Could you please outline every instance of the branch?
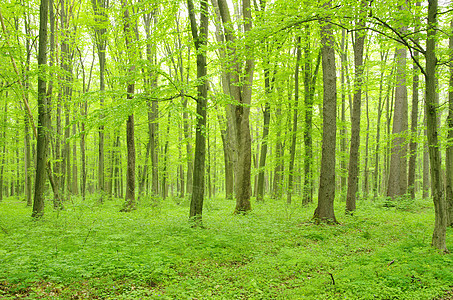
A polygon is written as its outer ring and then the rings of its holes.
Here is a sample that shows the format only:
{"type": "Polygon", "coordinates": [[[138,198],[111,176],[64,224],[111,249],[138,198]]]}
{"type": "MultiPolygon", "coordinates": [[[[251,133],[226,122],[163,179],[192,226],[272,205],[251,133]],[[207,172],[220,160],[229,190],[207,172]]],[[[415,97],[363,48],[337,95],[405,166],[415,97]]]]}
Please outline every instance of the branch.
{"type": "MultiPolygon", "coordinates": [[[[21,80],[18,80],[19,83],[21,87],[22,96],[24,104],[27,110],[29,121],[32,127],[35,138],[37,138],[37,130],[34,123],[33,116],[24,91],[25,89],[21,80]]],[[[7,33],[3,18],[3,16],[0,8],[0,20],[5,37],[5,38],[8,48],[11,48],[9,42],[7,38],[7,33]]],[[[10,58],[15,72],[20,79],[20,75],[16,64],[13,56],[11,55],[10,54],[10,58]]]]}

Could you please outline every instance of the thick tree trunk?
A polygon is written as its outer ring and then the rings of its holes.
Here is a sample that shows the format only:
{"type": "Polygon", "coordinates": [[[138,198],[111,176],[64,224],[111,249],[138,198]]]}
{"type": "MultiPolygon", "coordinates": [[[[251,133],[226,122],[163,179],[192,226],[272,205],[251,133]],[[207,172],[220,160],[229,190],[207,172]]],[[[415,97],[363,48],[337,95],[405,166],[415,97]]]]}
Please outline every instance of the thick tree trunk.
{"type": "Polygon", "coordinates": [[[437,27],[437,16],[438,0],[428,0],[428,26],[426,48],[426,64],[425,77],[426,83],[425,104],[425,109],[427,124],[427,134],[429,151],[431,178],[431,188],[435,211],[435,224],[432,239],[432,245],[441,251],[448,252],[446,244],[446,229],[448,218],[446,201],[443,186],[441,172],[441,160],[438,137],[438,118],[436,100],[436,72],[435,39],[437,27]]]}
{"type": "MultiPolygon", "coordinates": [[[[237,37],[230,27],[231,20],[227,2],[226,0],[219,0],[218,7],[224,29],[225,39],[227,44],[228,52],[227,56],[233,68],[229,68],[227,75],[230,97],[236,101],[236,105],[233,112],[237,147],[237,161],[234,168],[235,170],[235,189],[236,205],[235,212],[245,212],[251,209],[250,199],[251,193],[251,141],[249,121],[249,117],[253,78],[254,62],[248,40],[245,44],[245,61],[241,62],[237,52],[236,45],[237,37]]],[[[252,22],[250,0],[242,0],[242,7],[243,27],[246,34],[252,29],[252,22]]]]}
{"type": "Polygon", "coordinates": [[[39,37],[38,60],[38,130],[36,156],[36,169],[34,196],[32,217],[40,217],[44,212],[44,192],[46,176],[46,171],[47,149],[48,141],[46,132],[48,129],[48,111],[46,95],[46,85],[47,79],[45,66],[47,63],[47,25],[49,1],[47,0],[41,0],[40,9],[40,22],[39,37]]]}
{"type": "Polygon", "coordinates": [[[388,181],[387,196],[395,199],[406,194],[407,190],[407,143],[405,135],[408,129],[408,108],[407,97],[406,74],[406,63],[407,49],[401,46],[396,52],[397,67],[396,72],[396,81],[397,85],[395,91],[394,115],[392,133],[392,143],[388,181]]]}
{"type": "MultiPolygon", "coordinates": [[[[314,213],[314,218],[316,222],[320,222],[337,223],[334,211],[335,187],[335,160],[336,138],[336,99],[337,95],[336,80],[335,52],[332,25],[326,22],[322,22],[321,27],[322,58],[323,80],[324,91],[323,92],[323,123],[322,146],[322,155],[321,162],[320,179],[318,195],[318,205],[314,213]]],[[[331,2],[329,1],[324,5],[331,8],[331,2]]]]}

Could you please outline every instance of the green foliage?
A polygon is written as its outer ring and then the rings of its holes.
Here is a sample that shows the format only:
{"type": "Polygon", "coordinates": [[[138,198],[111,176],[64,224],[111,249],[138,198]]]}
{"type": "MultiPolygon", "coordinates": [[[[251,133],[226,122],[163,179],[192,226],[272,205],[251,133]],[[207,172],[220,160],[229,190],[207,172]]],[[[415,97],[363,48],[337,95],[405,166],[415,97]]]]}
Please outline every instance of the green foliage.
{"type": "MultiPolygon", "coordinates": [[[[23,203],[10,198],[0,204],[0,299],[15,299],[20,296],[29,299],[139,299],[244,299],[433,299],[451,290],[453,259],[450,255],[441,255],[429,245],[433,211],[427,200],[415,200],[410,210],[384,207],[385,200],[363,201],[354,216],[345,216],[338,226],[314,225],[309,221],[314,207],[286,206],[278,202],[255,203],[253,212],[246,215],[232,215],[234,201],[219,199],[207,200],[204,216],[205,228],[191,228],[187,218],[187,200],[148,198],[142,198],[136,210],[129,213],[118,212],[124,200],[116,199],[100,204],[95,197],[84,202],[78,199],[65,204],[66,211],[47,211],[42,220],[31,220],[23,203]]],[[[451,238],[446,243],[452,247],[451,238]]]]}

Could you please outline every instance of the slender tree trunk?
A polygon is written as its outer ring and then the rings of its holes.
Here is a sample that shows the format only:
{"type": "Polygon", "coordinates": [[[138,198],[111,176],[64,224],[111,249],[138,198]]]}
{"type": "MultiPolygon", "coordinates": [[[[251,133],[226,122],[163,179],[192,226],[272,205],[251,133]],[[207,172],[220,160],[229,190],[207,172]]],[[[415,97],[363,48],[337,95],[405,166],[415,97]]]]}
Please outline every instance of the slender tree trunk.
{"type": "Polygon", "coordinates": [[[193,187],[190,208],[190,217],[200,225],[202,222],[202,215],[204,195],[205,179],[206,136],[207,132],[206,124],[207,112],[207,104],[208,82],[206,78],[207,72],[206,47],[208,38],[208,27],[209,23],[208,10],[208,4],[207,0],[202,0],[200,6],[200,23],[198,27],[195,15],[193,0],[187,0],[192,36],[197,52],[197,79],[199,83],[197,87],[197,120],[196,129],[195,154],[193,180],[193,187]]]}
{"type": "MultiPolygon", "coordinates": [[[[32,205],[32,172],[31,168],[32,164],[32,159],[30,149],[31,145],[30,130],[30,120],[27,112],[24,116],[24,161],[25,193],[25,199],[28,207],[32,205]]],[[[31,38],[26,38],[26,45],[27,53],[25,71],[23,75],[24,79],[25,95],[27,102],[29,101],[30,79],[29,75],[30,71],[30,67],[32,44],[31,38]]],[[[24,16],[25,33],[29,36],[31,36],[30,23],[29,15],[26,13],[24,16]]],[[[1,186],[0,188],[0,202],[1,200],[1,186]]]]}
{"type": "MultiPolygon", "coordinates": [[[[353,105],[351,119],[352,119],[351,126],[351,137],[349,161],[348,186],[346,200],[346,213],[352,213],[356,208],[356,200],[358,189],[358,176],[359,172],[358,167],[359,159],[360,137],[361,100],[364,68],[363,65],[363,57],[365,37],[365,33],[361,31],[357,31],[356,33],[354,45],[354,63],[355,67],[354,88],[353,105]]],[[[359,28],[363,27],[366,19],[361,15],[358,24],[359,28]]],[[[366,2],[362,2],[362,6],[361,13],[364,13],[363,4],[366,2]]]]}
{"type": "Polygon", "coordinates": [[[271,109],[269,99],[272,89],[271,85],[271,81],[274,81],[270,79],[269,68],[264,69],[264,73],[266,100],[264,107],[263,114],[263,132],[260,152],[259,167],[258,173],[257,194],[257,201],[264,201],[264,174],[265,176],[264,169],[266,164],[266,160],[268,147],[268,142],[269,128],[271,109]]]}
{"type": "MultiPolygon", "coordinates": [[[[272,192],[272,198],[277,199],[281,198],[282,192],[282,182],[284,167],[283,161],[284,151],[284,146],[282,140],[282,134],[281,124],[277,124],[277,138],[275,152],[275,166],[273,179],[272,192]]],[[[278,105],[275,115],[276,119],[280,121],[281,115],[281,109],[278,105]]]]}
{"type": "MultiPolygon", "coordinates": [[[[4,193],[4,180],[5,182],[4,176],[4,172],[6,164],[6,157],[7,153],[6,146],[6,142],[3,144],[1,156],[2,156],[2,160],[0,168],[0,203],[3,199],[4,193]]],[[[8,96],[8,92],[6,92],[5,98],[4,115],[2,121],[2,135],[3,141],[6,141],[7,122],[8,104],[8,100],[7,102],[8,96]]]]}
{"type": "MultiPolygon", "coordinates": [[[[73,157],[72,166],[72,189],[71,187],[72,194],[77,195],[78,193],[78,175],[77,150],[77,146],[75,142],[73,144],[72,155],[73,153],[72,159],[73,157]]],[[[72,126],[72,133],[74,137],[77,134],[76,121],[74,116],[74,122],[72,126]]]]}
{"type": "MultiPolygon", "coordinates": [[[[347,152],[346,145],[346,138],[347,134],[346,123],[346,89],[342,88],[341,91],[341,119],[340,138],[341,136],[340,149],[341,154],[340,169],[341,170],[340,177],[341,199],[343,202],[345,198],[344,198],[347,180],[346,159],[347,152]]],[[[340,53],[341,70],[340,73],[340,83],[342,87],[345,87],[346,85],[345,80],[346,56],[347,58],[346,45],[347,41],[346,34],[346,29],[342,29],[342,35],[340,53]]]]}
{"type": "Polygon", "coordinates": [[[374,181],[374,197],[376,198],[380,192],[380,180],[379,175],[381,174],[380,169],[381,169],[380,162],[380,145],[381,129],[380,131],[382,112],[387,99],[388,102],[388,95],[382,102],[383,85],[384,83],[385,63],[387,60],[388,55],[388,51],[386,52],[380,51],[380,59],[381,57],[380,63],[381,63],[380,67],[381,73],[379,86],[378,107],[377,123],[376,128],[376,139],[375,158],[374,181]]]}
{"type": "MultiPolygon", "coordinates": [[[[418,98],[419,90],[419,82],[418,67],[414,62],[413,72],[414,72],[413,78],[412,99],[411,126],[411,136],[412,136],[409,147],[410,147],[409,167],[408,174],[408,194],[410,194],[411,198],[415,200],[415,175],[416,171],[417,149],[417,144],[416,139],[417,135],[417,131],[418,109],[419,96],[418,98]]],[[[414,52],[415,59],[418,59],[418,52],[414,52]]]]}
{"type": "Polygon", "coordinates": [[[37,160],[36,165],[35,186],[34,193],[33,210],[32,217],[40,217],[44,212],[44,192],[46,176],[46,171],[47,149],[48,141],[46,131],[48,128],[48,112],[46,94],[46,71],[45,67],[47,63],[47,26],[49,2],[48,0],[41,0],[40,9],[40,22],[39,37],[38,60],[38,131],[36,156],[37,160]]]}
{"type": "Polygon", "coordinates": [[[168,116],[167,126],[166,133],[166,139],[163,151],[164,159],[163,163],[162,178],[162,189],[161,193],[163,199],[166,199],[168,195],[168,183],[169,179],[168,164],[168,152],[169,142],[170,136],[169,138],[170,130],[170,125],[171,115],[169,111],[168,116]]]}
{"type": "Polygon", "coordinates": [[[431,188],[435,211],[435,224],[432,239],[432,245],[441,251],[448,252],[446,244],[446,229],[448,218],[446,201],[443,186],[441,172],[441,160],[438,137],[438,118],[436,100],[436,72],[435,39],[437,27],[437,20],[438,0],[428,0],[428,24],[426,48],[426,64],[425,77],[426,83],[425,106],[425,110],[427,122],[427,134],[429,151],[431,178],[431,188]]]}
{"type": "MultiPolygon", "coordinates": [[[[92,0],[92,4],[95,16],[95,35],[99,61],[100,91],[100,95],[99,99],[100,103],[100,109],[102,110],[104,106],[105,76],[106,50],[107,40],[106,36],[107,28],[106,20],[107,20],[106,10],[108,7],[108,1],[104,0],[92,0]]],[[[102,111],[100,115],[101,124],[98,129],[99,134],[98,157],[98,188],[100,192],[100,202],[103,202],[105,193],[105,173],[104,163],[105,159],[104,142],[104,125],[102,125],[102,120],[104,117],[102,111]]]]}
{"type": "MultiPolygon", "coordinates": [[[[126,191],[125,202],[122,211],[129,211],[136,208],[135,191],[135,148],[134,125],[134,114],[132,113],[127,120],[126,140],[127,142],[127,160],[126,191]]],[[[134,61],[135,59],[135,51],[131,46],[133,35],[133,31],[131,27],[131,22],[129,14],[129,9],[126,2],[123,2],[124,14],[124,20],[125,22],[124,29],[126,44],[127,49],[128,47],[129,65],[129,74],[133,74],[135,67],[134,61]]],[[[130,81],[127,87],[127,100],[130,101],[133,99],[134,95],[135,83],[130,81]]]]}
{"type": "Polygon", "coordinates": [[[303,204],[313,203],[314,182],[313,171],[313,143],[312,139],[313,113],[313,106],[316,83],[321,57],[321,52],[319,52],[316,63],[315,69],[313,75],[312,73],[310,53],[310,43],[309,38],[310,34],[308,24],[305,28],[306,39],[306,43],[304,47],[304,87],[305,93],[304,97],[305,105],[305,114],[304,137],[305,156],[304,159],[304,191],[303,204]]]}
{"type": "MultiPolygon", "coordinates": [[[[423,174],[422,178],[423,184],[422,182],[423,188],[423,198],[428,198],[430,193],[430,163],[429,158],[428,143],[426,140],[423,145],[423,174]]],[[[425,127],[424,131],[424,135],[427,136],[426,121],[426,115],[425,113],[423,124],[424,123],[425,127]]]]}
{"type": "Polygon", "coordinates": [[[447,117],[448,132],[447,136],[448,140],[446,151],[446,197],[447,201],[448,217],[447,226],[453,226],[453,143],[453,79],[453,19],[450,23],[450,34],[452,34],[449,39],[450,57],[450,63],[449,68],[450,74],[449,83],[450,89],[448,97],[449,103],[449,113],[447,117]]]}
{"type": "Polygon", "coordinates": [[[301,37],[299,36],[296,41],[296,61],[294,81],[295,84],[294,99],[293,126],[292,131],[292,138],[290,152],[290,158],[288,172],[288,186],[287,199],[287,203],[290,204],[292,200],[292,195],[294,171],[294,165],[296,148],[297,132],[298,117],[299,93],[299,65],[301,57],[301,49],[300,45],[301,41],[301,37]]]}
{"type": "MultiPolygon", "coordinates": [[[[369,148],[369,135],[370,127],[369,106],[369,100],[368,91],[367,89],[365,93],[366,107],[366,115],[367,123],[366,132],[365,149],[365,153],[364,174],[364,178],[362,192],[364,196],[364,198],[368,196],[369,192],[369,175],[368,164],[369,156],[368,158],[369,148]]],[[[368,80],[368,75],[367,77],[367,82],[368,80]]]]}
{"type": "MultiPolygon", "coordinates": [[[[314,213],[314,219],[318,222],[322,222],[337,223],[334,211],[335,187],[335,160],[336,138],[336,99],[337,95],[336,80],[335,51],[333,47],[334,43],[332,25],[324,20],[321,25],[322,61],[324,91],[323,92],[323,123],[322,146],[322,152],[320,176],[320,181],[318,193],[318,205],[314,213]]],[[[327,8],[331,8],[331,3],[329,0],[325,5],[327,8]]]]}

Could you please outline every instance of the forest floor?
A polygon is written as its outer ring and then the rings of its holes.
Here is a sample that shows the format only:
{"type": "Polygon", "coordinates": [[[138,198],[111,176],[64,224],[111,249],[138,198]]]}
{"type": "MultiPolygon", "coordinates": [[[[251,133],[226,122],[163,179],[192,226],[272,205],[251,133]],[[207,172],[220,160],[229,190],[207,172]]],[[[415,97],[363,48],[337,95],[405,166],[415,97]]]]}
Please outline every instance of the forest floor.
{"type": "MultiPolygon", "coordinates": [[[[189,201],[176,199],[158,200],[146,199],[139,203],[137,210],[127,213],[119,212],[124,200],[116,199],[100,204],[92,197],[83,201],[76,197],[64,203],[65,211],[53,211],[49,202],[42,220],[32,220],[30,207],[16,198],[9,198],[0,203],[0,299],[452,299],[453,283],[453,254],[439,254],[430,244],[434,221],[433,205],[429,200],[401,201],[391,208],[384,200],[360,200],[354,217],[344,215],[344,202],[335,202],[339,225],[314,225],[310,221],[315,205],[302,207],[299,201],[289,206],[284,201],[268,200],[263,203],[252,202],[253,211],[246,215],[233,215],[234,201],[219,198],[206,200],[203,217],[205,228],[191,228],[188,221],[189,201]]],[[[449,228],[447,234],[447,244],[453,251],[453,229],[449,228]]]]}

